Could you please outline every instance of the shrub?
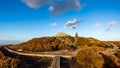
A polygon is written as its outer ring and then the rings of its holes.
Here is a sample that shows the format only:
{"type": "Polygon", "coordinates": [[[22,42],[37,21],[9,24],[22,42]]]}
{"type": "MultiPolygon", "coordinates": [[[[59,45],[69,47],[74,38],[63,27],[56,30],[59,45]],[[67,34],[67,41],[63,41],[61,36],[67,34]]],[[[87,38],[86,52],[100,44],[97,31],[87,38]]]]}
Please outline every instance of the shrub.
{"type": "Polygon", "coordinates": [[[100,48],[101,49],[96,48],[86,48],[80,51],[79,52],[76,57],[76,60],[78,63],[86,68],[99,68],[97,67],[102,68],[102,66],[104,62],[102,56],[97,52],[102,49],[100,48]]]}

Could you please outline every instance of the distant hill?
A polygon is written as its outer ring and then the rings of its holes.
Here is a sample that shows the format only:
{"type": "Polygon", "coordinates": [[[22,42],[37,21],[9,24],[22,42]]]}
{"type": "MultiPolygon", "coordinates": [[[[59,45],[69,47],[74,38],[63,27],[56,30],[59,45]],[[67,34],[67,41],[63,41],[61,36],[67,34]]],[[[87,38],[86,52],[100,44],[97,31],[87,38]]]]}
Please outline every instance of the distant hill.
{"type": "MultiPolygon", "coordinates": [[[[67,44],[66,43],[61,41],[62,40],[55,38],[57,37],[44,37],[40,38],[35,38],[23,43],[15,45],[16,46],[9,46],[12,48],[16,50],[19,49],[23,49],[23,51],[36,51],[34,52],[39,51],[49,51],[62,50],[68,49],[69,50],[74,48],[74,46],[67,44]]],[[[67,38],[67,37],[66,36],[66,38],[67,38]]]]}
{"type": "Polygon", "coordinates": [[[21,43],[22,41],[10,40],[0,40],[0,45],[4,45],[11,44],[15,45],[21,43]]]}
{"type": "Polygon", "coordinates": [[[89,46],[93,46],[106,47],[110,47],[108,45],[96,39],[92,38],[78,37],[73,37],[65,33],[61,32],[57,33],[55,36],[49,37],[34,38],[26,42],[19,44],[18,44],[14,46],[11,46],[9,47],[16,50],[21,49],[24,51],[29,51],[38,52],[41,51],[39,52],[44,51],[48,51],[63,50],[73,50],[79,47],[89,46]]]}

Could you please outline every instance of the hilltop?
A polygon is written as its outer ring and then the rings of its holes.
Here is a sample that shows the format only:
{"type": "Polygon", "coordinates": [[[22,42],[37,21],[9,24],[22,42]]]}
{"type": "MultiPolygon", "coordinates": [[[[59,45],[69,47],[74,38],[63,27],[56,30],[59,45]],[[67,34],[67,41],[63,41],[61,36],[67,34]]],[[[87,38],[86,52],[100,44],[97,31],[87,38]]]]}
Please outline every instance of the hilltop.
{"type": "Polygon", "coordinates": [[[75,50],[77,48],[87,46],[93,46],[104,47],[108,47],[110,46],[96,39],[92,38],[79,37],[75,37],[74,35],[74,37],[62,32],[60,32],[55,35],[56,36],[48,37],[34,38],[26,42],[19,44],[18,44],[14,46],[11,46],[9,47],[15,50],[22,49],[23,51],[36,52],[50,51],[63,50],[75,50]]]}
{"type": "Polygon", "coordinates": [[[60,37],[69,36],[71,36],[63,32],[58,32],[55,36],[56,37],[60,37]]]}

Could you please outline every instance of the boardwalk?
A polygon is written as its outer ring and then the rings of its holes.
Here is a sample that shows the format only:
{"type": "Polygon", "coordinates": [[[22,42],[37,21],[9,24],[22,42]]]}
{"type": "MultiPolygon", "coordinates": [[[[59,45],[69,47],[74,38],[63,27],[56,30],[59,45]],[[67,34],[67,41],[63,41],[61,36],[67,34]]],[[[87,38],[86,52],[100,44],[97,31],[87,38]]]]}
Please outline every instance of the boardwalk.
{"type": "Polygon", "coordinates": [[[119,47],[111,42],[107,42],[111,45],[112,45],[113,49],[115,50],[119,50],[119,47]]]}
{"type": "Polygon", "coordinates": [[[51,68],[60,68],[60,57],[64,58],[71,59],[78,53],[76,52],[80,52],[78,51],[82,49],[80,49],[73,51],[70,52],[68,51],[63,50],[65,51],[61,51],[47,52],[33,52],[27,53],[15,51],[11,49],[10,49],[7,47],[3,47],[3,49],[5,52],[12,53],[17,55],[28,56],[41,57],[48,57],[53,58],[53,62],[52,63],[51,68]]]}
{"type": "Polygon", "coordinates": [[[100,52],[101,54],[110,55],[111,55],[115,57],[114,54],[116,51],[120,51],[119,47],[113,43],[111,42],[106,42],[110,45],[108,46],[112,46],[112,48],[111,49],[107,49],[104,51],[100,52]],[[112,54],[113,54],[114,55],[112,55],[112,54]]]}
{"type": "Polygon", "coordinates": [[[60,68],[60,56],[55,56],[54,58],[51,66],[53,67],[51,68],[60,68]]]}

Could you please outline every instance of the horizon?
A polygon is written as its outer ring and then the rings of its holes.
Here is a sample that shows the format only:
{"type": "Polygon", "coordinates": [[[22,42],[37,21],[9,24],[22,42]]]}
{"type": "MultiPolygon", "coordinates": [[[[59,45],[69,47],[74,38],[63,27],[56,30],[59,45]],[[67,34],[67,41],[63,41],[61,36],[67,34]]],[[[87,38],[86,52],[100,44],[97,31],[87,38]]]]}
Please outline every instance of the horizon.
{"type": "Polygon", "coordinates": [[[63,32],[68,34],[72,36],[74,36],[76,32],[80,35],[78,36],[87,37],[92,37],[102,41],[120,41],[120,35],[119,37],[120,31],[120,0],[92,0],[94,1],[86,0],[54,0],[56,1],[50,0],[33,0],[35,1],[27,0],[11,0],[13,1],[7,0],[0,0],[0,10],[1,8],[0,15],[0,28],[1,26],[0,33],[0,44],[3,43],[11,43],[6,41],[6,40],[13,41],[20,41],[22,42],[27,41],[33,38],[41,37],[46,36],[52,36],[59,32],[63,32]]]}

